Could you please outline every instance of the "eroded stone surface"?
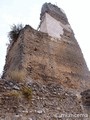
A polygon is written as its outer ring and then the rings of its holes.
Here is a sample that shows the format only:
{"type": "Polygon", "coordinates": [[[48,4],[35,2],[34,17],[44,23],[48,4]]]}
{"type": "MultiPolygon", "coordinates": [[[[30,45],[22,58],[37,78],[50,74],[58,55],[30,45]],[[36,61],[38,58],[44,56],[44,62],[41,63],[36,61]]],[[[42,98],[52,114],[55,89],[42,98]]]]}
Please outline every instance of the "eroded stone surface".
{"type": "MultiPolygon", "coordinates": [[[[79,114],[83,113],[83,111],[78,100],[76,96],[73,92],[66,91],[61,85],[55,83],[47,84],[47,85],[35,82],[33,83],[28,84],[27,86],[32,89],[32,96],[30,100],[28,100],[21,95],[21,93],[19,97],[10,94],[11,91],[12,90],[13,91],[12,87],[10,85],[12,83],[9,83],[11,81],[8,81],[9,84],[6,88],[2,88],[4,89],[4,93],[3,91],[0,91],[0,119],[7,120],[14,120],[12,119],[19,120],[17,119],[22,120],[45,120],[43,119],[50,120],[55,120],[59,119],[66,120],[66,118],[62,118],[62,116],[61,115],[66,113],[70,114],[72,110],[72,114],[78,113],[79,114]],[[12,89],[10,90],[8,90],[8,86],[12,89]]],[[[6,86],[6,81],[4,81],[2,87],[6,86]]],[[[77,120],[85,120],[85,118],[80,118],[77,120]]],[[[69,118],[69,120],[73,120],[75,118],[69,118]]],[[[16,91],[19,92],[19,90],[16,91]]],[[[20,87],[21,89],[21,86],[20,87]]]]}

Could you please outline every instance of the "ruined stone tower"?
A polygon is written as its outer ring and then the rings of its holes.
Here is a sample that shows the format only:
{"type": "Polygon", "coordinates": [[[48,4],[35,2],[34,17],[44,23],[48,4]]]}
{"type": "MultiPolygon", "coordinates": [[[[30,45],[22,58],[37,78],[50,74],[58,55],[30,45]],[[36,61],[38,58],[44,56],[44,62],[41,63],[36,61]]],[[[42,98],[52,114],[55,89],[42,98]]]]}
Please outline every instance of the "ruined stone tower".
{"type": "MultiPolygon", "coordinates": [[[[84,92],[82,91],[89,89],[90,85],[90,82],[89,71],[80,48],[74,36],[74,35],[73,31],[63,10],[59,8],[55,5],[53,5],[50,3],[45,3],[42,7],[40,16],[40,20],[39,31],[35,30],[28,25],[25,26],[21,31],[17,39],[10,44],[6,58],[6,62],[2,78],[11,81],[10,75],[10,71],[11,72],[18,70],[23,71],[27,74],[26,75],[24,82],[27,85],[32,88],[32,105],[29,107],[27,102],[26,107],[28,110],[28,114],[25,118],[30,118],[30,120],[55,120],[59,119],[66,120],[65,116],[62,118],[61,114],[70,113],[74,114],[76,113],[81,114],[88,113],[86,108],[83,107],[84,102],[86,106],[86,99],[81,100],[81,94],[85,99],[85,93],[89,94],[90,91],[84,92]]],[[[78,120],[86,120],[85,116],[81,117],[79,116],[78,120]]],[[[21,112],[22,116],[21,119],[25,117],[25,113],[24,115],[21,109],[21,112]]],[[[69,118],[69,120],[73,120],[75,116],[69,118]]],[[[20,106],[16,109],[20,110],[20,106]]],[[[88,104],[88,99],[87,102],[88,104]]],[[[8,115],[8,110],[7,113],[8,115]]]]}
{"type": "Polygon", "coordinates": [[[68,22],[68,20],[63,10],[54,5],[50,4],[52,3],[47,4],[49,3],[45,3],[42,7],[41,11],[40,20],[41,20],[40,27],[40,31],[47,33],[51,36],[55,38],[59,38],[59,40],[64,33],[64,29],[68,32],[70,33],[68,35],[73,32],[68,22]]]}

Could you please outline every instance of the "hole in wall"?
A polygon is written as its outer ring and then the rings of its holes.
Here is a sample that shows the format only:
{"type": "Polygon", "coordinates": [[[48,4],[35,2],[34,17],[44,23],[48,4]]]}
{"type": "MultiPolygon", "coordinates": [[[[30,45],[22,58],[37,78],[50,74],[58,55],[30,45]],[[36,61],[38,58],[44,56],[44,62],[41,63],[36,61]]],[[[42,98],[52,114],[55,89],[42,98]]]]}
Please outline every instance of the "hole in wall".
{"type": "Polygon", "coordinates": [[[86,106],[90,107],[90,89],[89,89],[87,90],[86,90],[82,92],[81,93],[81,99],[84,106],[86,106]]]}
{"type": "Polygon", "coordinates": [[[35,51],[39,50],[35,47],[34,50],[35,51]]]}

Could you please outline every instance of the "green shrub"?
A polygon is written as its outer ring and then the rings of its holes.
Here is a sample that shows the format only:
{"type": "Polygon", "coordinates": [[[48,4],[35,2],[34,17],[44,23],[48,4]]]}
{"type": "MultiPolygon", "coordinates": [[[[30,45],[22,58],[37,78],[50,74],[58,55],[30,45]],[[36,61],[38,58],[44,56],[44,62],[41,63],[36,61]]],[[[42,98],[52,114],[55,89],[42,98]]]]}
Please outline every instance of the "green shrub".
{"type": "Polygon", "coordinates": [[[23,28],[23,25],[22,24],[18,24],[18,25],[13,24],[11,27],[11,30],[8,34],[8,36],[11,43],[12,39],[13,41],[17,40],[18,36],[19,36],[20,32],[23,28]]]}

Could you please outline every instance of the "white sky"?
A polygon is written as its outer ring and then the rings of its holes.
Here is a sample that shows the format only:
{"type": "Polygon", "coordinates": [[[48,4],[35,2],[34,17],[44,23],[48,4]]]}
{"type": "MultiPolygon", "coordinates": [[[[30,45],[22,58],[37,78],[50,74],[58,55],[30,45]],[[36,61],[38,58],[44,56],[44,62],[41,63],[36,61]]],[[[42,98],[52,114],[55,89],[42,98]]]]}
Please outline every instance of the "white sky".
{"type": "Polygon", "coordinates": [[[90,47],[90,37],[89,33],[90,25],[90,12],[89,14],[90,8],[90,0],[36,0],[38,1],[34,0],[30,1],[31,0],[0,0],[0,73],[2,72],[5,61],[6,49],[6,43],[8,43],[8,39],[7,35],[10,30],[10,26],[13,24],[17,24],[19,23],[32,25],[31,26],[36,29],[39,23],[39,19],[41,7],[43,3],[47,2],[51,2],[52,4],[56,4],[65,11],[66,14],[70,24],[75,34],[75,36],[81,48],[88,66],[89,70],[90,68],[90,53],[89,55],[90,47]]]}

